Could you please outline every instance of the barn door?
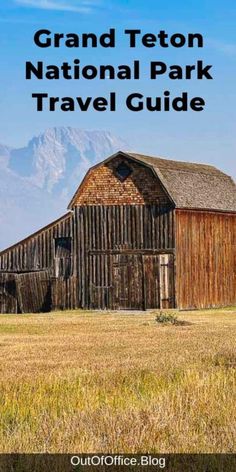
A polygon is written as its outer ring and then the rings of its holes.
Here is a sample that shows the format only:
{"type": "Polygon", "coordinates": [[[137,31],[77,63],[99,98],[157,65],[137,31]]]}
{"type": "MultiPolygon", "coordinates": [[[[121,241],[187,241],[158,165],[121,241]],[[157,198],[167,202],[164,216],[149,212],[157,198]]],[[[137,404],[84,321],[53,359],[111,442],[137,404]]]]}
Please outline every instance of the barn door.
{"type": "Polygon", "coordinates": [[[113,307],[116,309],[143,309],[143,272],[141,256],[137,255],[123,254],[113,255],[113,307]]]}
{"type": "Polygon", "coordinates": [[[158,255],[142,255],[143,262],[143,266],[144,288],[144,308],[147,309],[160,308],[160,282],[159,259],[158,255]]]}
{"type": "Polygon", "coordinates": [[[91,254],[89,257],[89,299],[88,304],[89,308],[94,309],[112,309],[113,305],[112,302],[113,288],[112,281],[112,277],[111,256],[106,254],[102,254],[96,255],[91,254]]]}
{"type": "Polygon", "coordinates": [[[20,274],[16,275],[17,287],[17,292],[20,311],[22,313],[26,313],[45,312],[50,311],[51,307],[51,286],[50,279],[49,275],[47,271],[46,271],[32,273],[20,274]]]}
{"type": "Polygon", "coordinates": [[[163,309],[174,308],[175,304],[174,289],[174,258],[172,254],[164,254],[159,256],[159,269],[160,291],[160,308],[163,309]]]}

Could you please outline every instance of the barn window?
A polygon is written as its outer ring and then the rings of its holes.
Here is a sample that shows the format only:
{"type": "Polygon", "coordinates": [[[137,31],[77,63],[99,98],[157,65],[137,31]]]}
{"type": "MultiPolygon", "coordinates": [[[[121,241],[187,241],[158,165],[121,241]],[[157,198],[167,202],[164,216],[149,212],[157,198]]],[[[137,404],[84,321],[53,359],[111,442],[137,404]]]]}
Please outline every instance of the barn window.
{"type": "Polygon", "coordinates": [[[116,169],[116,173],[120,180],[123,181],[127,179],[132,172],[132,170],[125,162],[121,162],[116,169]]]}
{"type": "Polygon", "coordinates": [[[68,278],[71,274],[71,253],[72,247],[71,238],[69,237],[61,237],[59,238],[55,238],[55,273],[56,277],[63,277],[68,278]]]}
{"type": "Polygon", "coordinates": [[[71,238],[69,237],[61,237],[55,239],[55,256],[58,257],[67,257],[71,255],[71,238]]]}

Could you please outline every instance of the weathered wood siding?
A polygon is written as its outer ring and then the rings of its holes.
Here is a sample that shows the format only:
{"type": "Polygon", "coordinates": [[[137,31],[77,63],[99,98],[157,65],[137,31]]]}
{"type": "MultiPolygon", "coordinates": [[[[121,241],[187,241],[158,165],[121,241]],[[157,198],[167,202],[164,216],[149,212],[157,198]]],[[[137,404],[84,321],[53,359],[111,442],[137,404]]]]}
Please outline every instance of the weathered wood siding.
{"type": "Polygon", "coordinates": [[[69,213],[41,230],[15,245],[0,254],[0,313],[21,313],[50,311],[51,309],[72,308],[76,307],[74,291],[71,290],[74,285],[68,280],[73,274],[73,261],[72,256],[68,255],[68,250],[65,254],[60,251],[56,255],[55,246],[55,240],[58,238],[71,238],[71,244],[73,247],[73,238],[72,215],[69,213]],[[51,282],[57,270],[60,276],[57,282],[51,282]]]}
{"type": "MultiPolygon", "coordinates": [[[[21,312],[45,311],[50,309],[91,308],[109,309],[130,308],[152,308],[160,306],[160,268],[159,255],[163,253],[174,254],[175,243],[174,212],[170,206],[148,205],[88,205],[75,207],[74,212],[66,216],[4,252],[0,256],[0,273],[14,274],[16,286],[16,305],[21,312]],[[72,238],[68,242],[65,238],[72,238]]],[[[170,304],[175,299],[172,295],[170,304]]]]}
{"type": "Polygon", "coordinates": [[[143,262],[144,282],[144,307],[148,309],[149,308],[160,307],[160,280],[159,259],[159,255],[143,255],[142,258],[143,262]]]}
{"type": "Polygon", "coordinates": [[[72,276],[68,278],[63,277],[53,278],[51,280],[51,310],[59,310],[74,309],[78,307],[78,281],[76,277],[72,276]]]}
{"type": "Polygon", "coordinates": [[[176,279],[177,305],[180,309],[213,307],[236,304],[236,214],[229,214],[216,212],[181,210],[176,210],[176,279]]]}
{"type": "Polygon", "coordinates": [[[20,274],[16,274],[15,278],[16,282],[17,292],[17,297],[19,308],[19,312],[24,313],[47,312],[51,310],[51,287],[50,276],[49,271],[41,271],[37,272],[28,273],[20,274]]]}
{"type": "Polygon", "coordinates": [[[54,268],[55,246],[55,238],[64,237],[70,237],[72,234],[72,223],[71,214],[69,213],[58,220],[30,236],[24,240],[4,251],[0,255],[0,271],[18,272],[42,270],[54,268]]]}
{"type": "Polygon", "coordinates": [[[113,289],[112,293],[113,299],[113,308],[118,309],[145,309],[144,298],[144,286],[143,271],[142,256],[135,254],[118,254],[113,256],[113,289]]]}
{"type": "MultiPolygon", "coordinates": [[[[116,278],[120,276],[115,269],[117,263],[116,256],[120,254],[130,254],[129,264],[133,266],[133,275],[134,279],[129,282],[133,284],[133,293],[136,289],[136,308],[142,308],[144,295],[142,290],[142,301],[139,295],[141,288],[135,289],[137,278],[142,282],[144,275],[140,275],[140,264],[137,255],[153,255],[163,252],[174,252],[175,244],[174,219],[174,212],[170,206],[161,207],[157,205],[99,205],[75,206],[74,223],[75,230],[74,237],[74,261],[75,273],[78,279],[78,305],[82,307],[101,308],[119,308],[115,291],[116,278]]],[[[158,295],[153,293],[148,296],[150,300],[158,302],[158,295]]],[[[130,308],[135,307],[130,293],[129,303],[130,308]]],[[[145,269],[145,278],[154,274],[148,274],[148,264],[145,269]]],[[[155,283],[152,290],[155,291],[155,283]]]]}
{"type": "Polygon", "coordinates": [[[144,205],[151,204],[168,205],[169,201],[168,194],[161,183],[151,169],[139,162],[135,162],[131,159],[125,158],[121,156],[114,159],[109,162],[90,169],[88,173],[77,192],[73,202],[73,206],[78,205],[121,205],[140,204],[144,205]],[[124,180],[120,179],[116,172],[120,164],[125,164],[130,168],[131,172],[129,176],[124,180]]]}
{"type": "Polygon", "coordinates": [[[0,273],[0,313],[22,313],[43,312],[50,311],[52,306],[51,297],[51,287],[49,271],[38,271],[36,272],[30,272],[21,274],[11,273],[0,273]]]}
{"type": "Polygon", "coordinates": [[[175,247],[174,238],[174,213],[170,207],[161,207],[157,205],[117,205],[105,206],[99,205],[95,206],[92,205],[88,206],[79,206],[75,207],[75,220],[77,240],[81,240],[85,250],[90,251],[97,250],[102,251],[132,249],[138,250],[147,249],[171,249],[175,247]]]}
{"type": "Polygon", "coordinates": [[[162,309],[174,307],[176,306],[175,299],[175,279],[174,275],[175,271],[174,262],[174,258],[173,254],[163,254],[159,256],[159,262],[160,296],[160,308],[162,309]]]}
{"type": "Polygon", "coordinates": [[[16,282],[15,278],[13,274],[10,274],[0,273],[0,313],[17,313],[18,310],[18,306],[16,292],[16,282]]]}

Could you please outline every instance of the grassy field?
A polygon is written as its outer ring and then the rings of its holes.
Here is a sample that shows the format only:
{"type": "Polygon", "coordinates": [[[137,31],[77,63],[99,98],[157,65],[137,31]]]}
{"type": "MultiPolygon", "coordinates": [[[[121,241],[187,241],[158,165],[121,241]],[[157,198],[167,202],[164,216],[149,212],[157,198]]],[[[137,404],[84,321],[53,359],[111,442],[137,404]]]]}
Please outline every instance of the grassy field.
{"type": "Polygon", "coordinates": [[[179,317],[186,324],[162,326],[155,323],[155,313],[102,313],[70,312],[36,315],[0,315],[0,452],[145,452],[236,452],[236,309],[224,309],[198,312],[180,312],[179,317]]]}

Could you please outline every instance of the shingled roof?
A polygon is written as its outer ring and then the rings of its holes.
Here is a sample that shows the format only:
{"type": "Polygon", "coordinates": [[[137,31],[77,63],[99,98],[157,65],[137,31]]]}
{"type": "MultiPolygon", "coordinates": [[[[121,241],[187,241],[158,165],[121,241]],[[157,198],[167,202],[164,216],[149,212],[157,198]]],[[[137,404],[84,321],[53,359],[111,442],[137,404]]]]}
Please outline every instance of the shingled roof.
{"type": "MultiPolygon", "coordinates": [[[[186,162],[170,160],[157,157],[153,157],[135,153],[119,151],[103,161],[90,168],[83,181],[85,183],[87,176],[94,168],[107,163],[111,160],[119,156],[131,158],[142,163],[146,166],[150,167],[161,182],[164,188],[167,192],[176,208],[199,209],[236,212],[236,185],[232,178],[215,167],[210,165],[186,162]]],[[[68,207],[72,208],[77,194],[82,184],[75,193],[68,207]]]]}
{"type": "Polygon", "coordinates": [[[134,153],[125,153],[125,154],[151,166],[159,178],[171,197],[177,208],[202,209],[206,209],[222,211],[231,211],[236,212],[236,185],[232,178],[213,166],[209,165],[185,162],[147,156],[134,153]]]}

